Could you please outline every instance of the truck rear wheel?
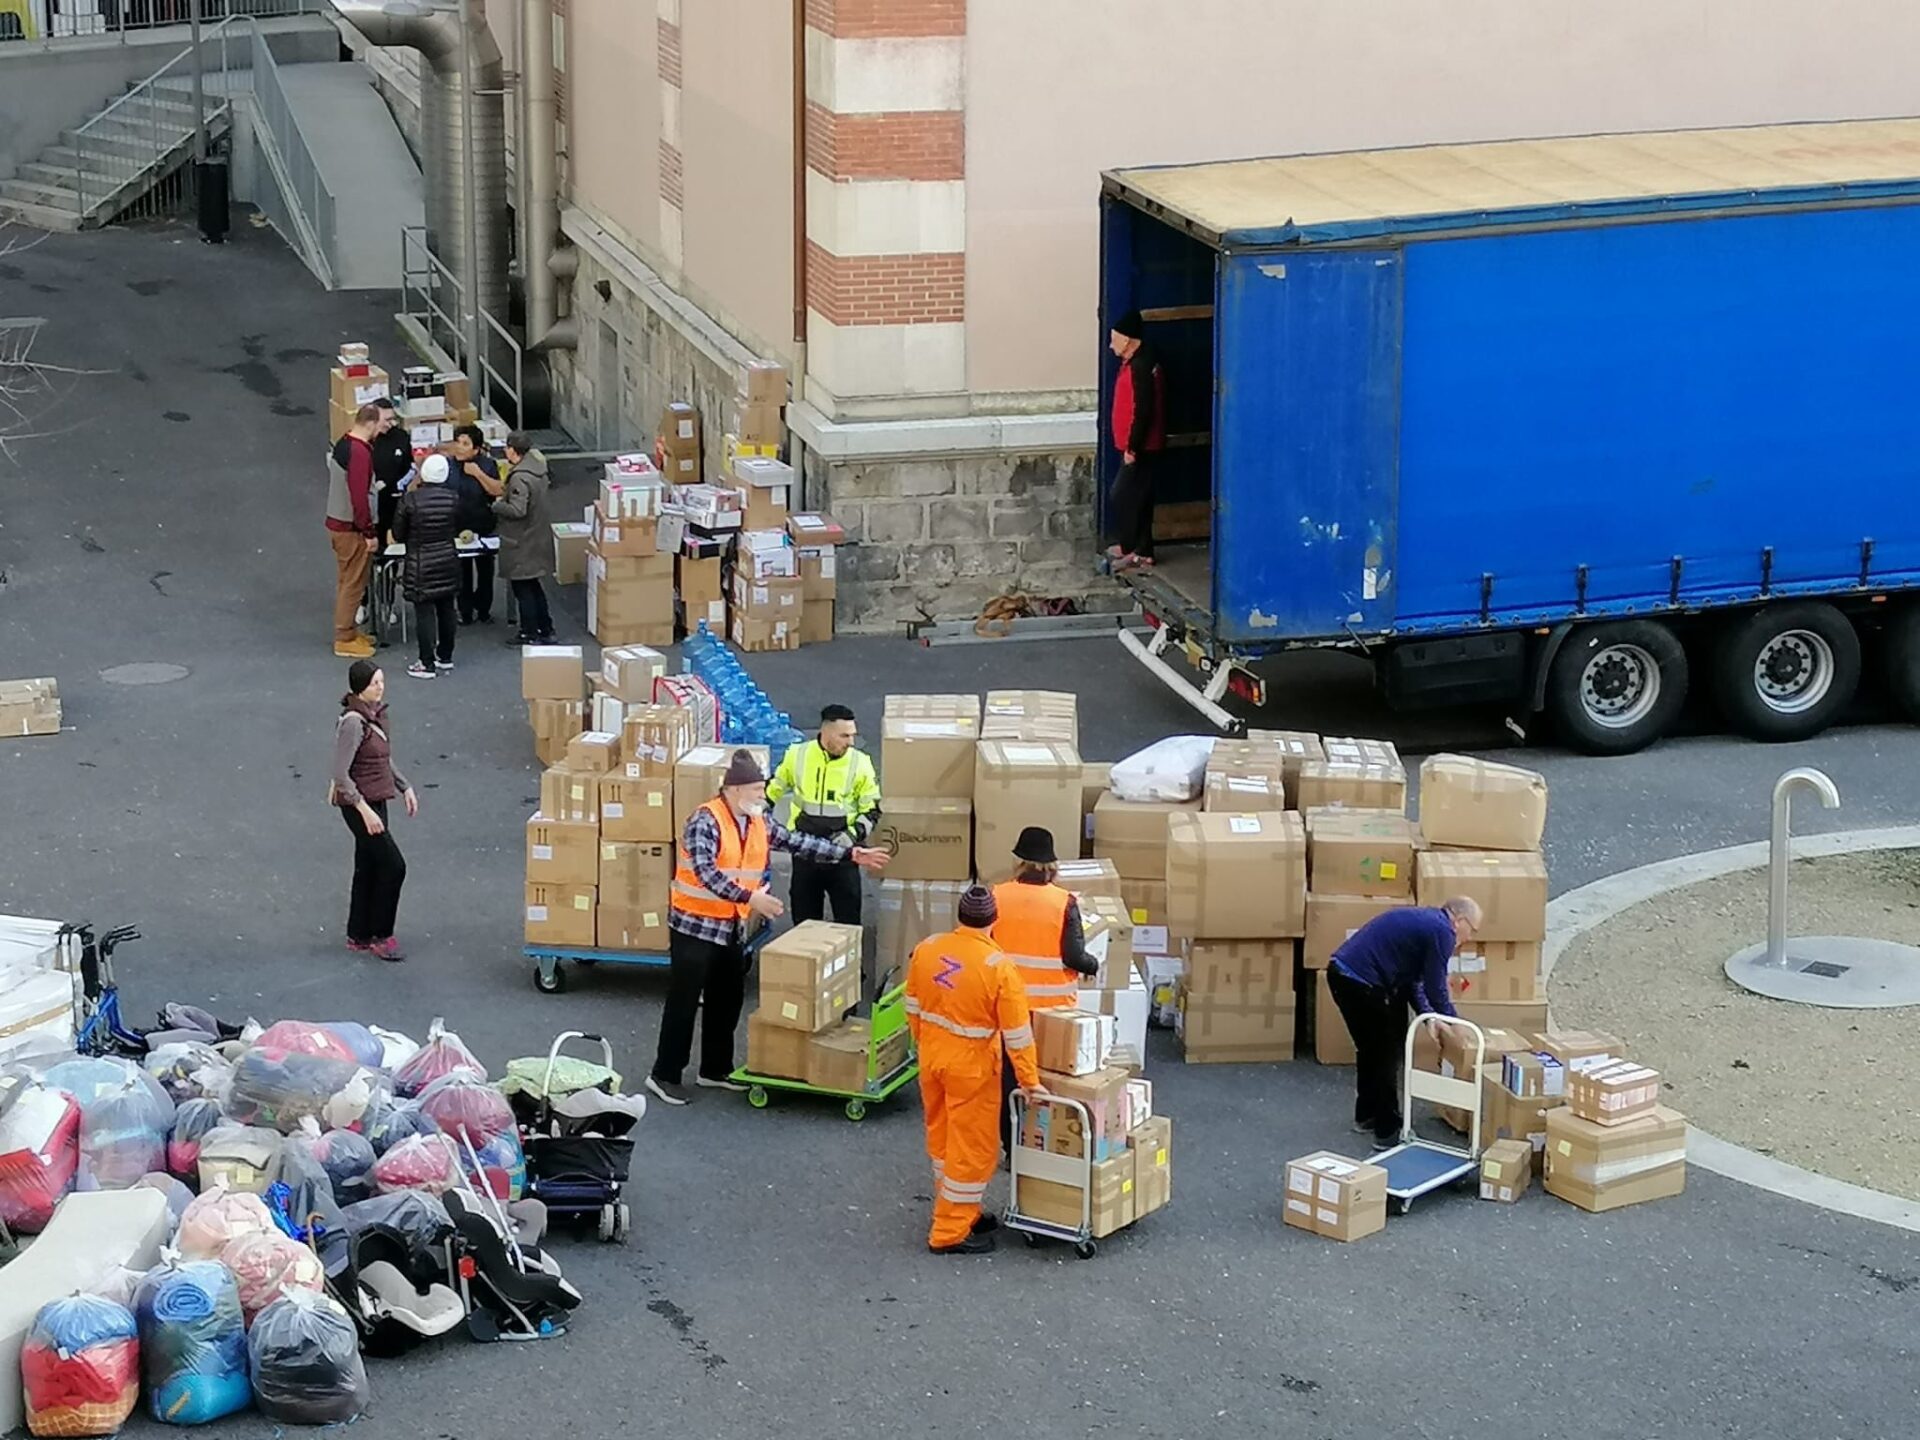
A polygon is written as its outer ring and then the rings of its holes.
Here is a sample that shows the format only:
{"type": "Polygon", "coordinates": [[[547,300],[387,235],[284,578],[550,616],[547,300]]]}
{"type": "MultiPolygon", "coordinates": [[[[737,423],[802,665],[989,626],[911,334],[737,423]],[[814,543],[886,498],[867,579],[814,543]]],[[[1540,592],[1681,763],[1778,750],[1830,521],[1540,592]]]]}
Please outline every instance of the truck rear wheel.
{"type": "Polygon", "coordinates": [[[1809,738],[1828,727],[1852,700],[1861,674],[1859,638],[1844,614],[1823,603],[1791,603],[1765,607],[1731,624],[1717,639],[1714,663],[1717,697],[1728,723],[1740,733],[1762,741],[1791,741],[1809,738]]]}
{"type": "Polygon", "coordinates": [[[1886,628],[1884,660],[1889,691],[1901,711],[1910,722],[1920,724],[1920,603],[1909,603],[1897,612],[1886,628]]]}
{"type": "Polygon", "coordinates": [[[1684,703],[1689,677],[1685,650],[1667,627],[1651,620],[1593,624],[1570,634],[1553,660],[1546,692],[1547,707],[1562,736],[1577,749],[1596,755],[1628,754],[1646,747],[1672,727],[1684,703]]]}

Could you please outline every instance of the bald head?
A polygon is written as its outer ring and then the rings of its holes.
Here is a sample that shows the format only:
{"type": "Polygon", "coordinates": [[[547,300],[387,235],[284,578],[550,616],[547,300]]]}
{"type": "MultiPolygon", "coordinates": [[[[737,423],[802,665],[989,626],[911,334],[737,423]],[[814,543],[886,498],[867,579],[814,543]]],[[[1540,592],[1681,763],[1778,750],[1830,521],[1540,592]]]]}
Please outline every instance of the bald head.
{"type": "Polygon", "coordinates": [[[1441,907],[1451,919],[1458,943],[1464,944],[1476,935],[1483,921],[1483,913],[1479,903],[1468,897],[1460,896],[1447,899],[1441,907]]]}

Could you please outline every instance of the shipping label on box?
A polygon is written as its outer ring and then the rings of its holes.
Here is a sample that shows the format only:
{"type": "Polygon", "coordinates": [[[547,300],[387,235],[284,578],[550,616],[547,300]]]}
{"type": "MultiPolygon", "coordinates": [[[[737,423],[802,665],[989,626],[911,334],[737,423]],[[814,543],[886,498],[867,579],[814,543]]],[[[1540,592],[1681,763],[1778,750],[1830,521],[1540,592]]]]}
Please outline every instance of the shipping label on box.
{"type": "Polygon", "coordinates": [[[1087,1075],[1102,1068],[1116,1035],[1114,1017],[1076,1009],[1051,1007],[1033,1010],[1031,1020],[1040,1069],[1067,1075],[1087,1075]]]}
{"type": "Polygon", "coordinates": [[[831,1026],[861,1000],[861,928],[809,920],[767,942],[760,953],[762,1015],[771,1023],[812,1032],[831,1026]]]}
{"type": "Polygon", "coordinates": [[[1166,875],[1169,821],[1176,814],[1199,814],[1202,802],[1198,799],[1182,802],[1130,802],[1109,792],[1099,796],[1094,809],[1094,855],[1111,860],[1122,877],[1165,884],[1166,875]]]}
{"type": "Polygon", "coordinates": [[[886,794],[973,801],[978,722],[964,717],[890,717],[883,718],[880,779],[886,794]]]}
{"type": "Polygon", "coordinates": [[[1416,861],[1418,899],[1422,905],[1440,905],[1457,895],[1475,900],[1483,911],[1483,922],[1476,933],[1479,940],[1537,942],[1545,940],[1548,878],[1544,860],[1536,853],[1423,850],[1416,861]]]}
{"type": "Polygon", "coordinates": [[[525,888],[524,935],[527,944],[592,948],[596,943],[596,890],[592,884],[579,885],[529,881],[525,888]]]}
{"type": "Polygon", "coordinates": [[[611,774],[598,779],[599,816],[603,841],[607,840],[672,845],[678,838],[674,823],[673,780],[665,777],[629,777],[622,774],[611,774]]]}
{"type": "Polygon", "coordinates": [[[1311,887],[1319,893],[1393,897],[1412,896],[1417,833],[1410,821],[1398,814],[1364,811],[1345,811],[1317,816],[1310,837],[1311,887]]]}
{"type": "Polygon", "coordinates": [[[1044,828],[1056,837],[1056,853],[1062,837],[1073,837],[1080,823],[1081,761],[1073,745],[1060,741],[1045,742],[983,739],[978,742],[973,790],[977,873],[982,883],[993,884],[1012,876],[1017,864],[1012,852],[1022,830],[1028,827],[1044,828]]]}
{"type": "Polygon", "coordinates": [[[885,874],[891,879],[965,881],[972,875],[971,858],[972,807],[967,801],[888,795],[877,826],[869,843],[886,851],[891,858],[885,874]]]}
{"type": "Polygon", "coordinates": [[[592,822],[563,821],[536,814],[526,824],[526,878],[531,881],[592,887],[598,884],[598,825],[592,822]]]}
{"type": "Polygon", "coordinates": [[[1175,933],[1196,938],[1290,938],[1304,935],[1307,886],[1305,830],[1298,814],[1279,812],[1239,814],[1185,812],[1170,817],[1166,870],[1168,925],[1175,933]]]}
{"type": "Polygon", "coordinates": [[[1545,824],[1548,792],[1545,778],[1537,772],[1453,754],[1443,754],[1427,758],[1421,766],[1420,815],[1421,831],[1428,843],[1468,849],[1530,851],[1540,848],[1545,824]]]}

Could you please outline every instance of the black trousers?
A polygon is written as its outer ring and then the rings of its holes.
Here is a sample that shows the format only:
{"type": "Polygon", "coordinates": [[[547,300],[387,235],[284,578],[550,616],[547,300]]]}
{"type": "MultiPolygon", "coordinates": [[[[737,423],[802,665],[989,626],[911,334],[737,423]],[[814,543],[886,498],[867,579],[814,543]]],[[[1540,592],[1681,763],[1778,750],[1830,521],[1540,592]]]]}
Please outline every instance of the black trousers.
{"type": "Polygon", "coordinates": [[[535,578],[510,582],[516,602],[520,637],[530,641],[545,641],[552,638],[554,631],[547,599],[541,581],[535,578]]]}
{"type": "Polygon", "coordinates": [[[670,977],[652,1076],[663,1083],[679,1084],[691,1054],[696,1012],[702,1011],[700,1075],[710,1079],[726,1079],[734,1069],[734,1038],[743,1005],[745,976],[750,962],[741,944],[718,945],[670,929],[669,938],[670,977]]]}
{"type": "Polygon", "coordinates": [[[461,623],[490,620],[495,591],[495,576],[496,556],[492,550],[483,550],[473,558],[462,557],[458,598],[458,612],[461,623]]]}
{"type": "Polygon", "coordinates": [[[457,631],[454,596],[448,595],[430,599],[413,601],[412,606],[420,663],[430,668],[437,660],[450,663],[453,656],[457,631]]]}
{"type": "Polygon", "coordinates": [[[852,925],[861,924],[862,896],[861,872],[850,860],[830,865],[796,857],[793,862],[789,901],[793,923],[824,919],[826,904],[831,901],[833,923],[852,925]]]}
{"type": "Polygon", "coordinates": [[[1402,1121],[1400,1110],[1400,1070],[1406,1034],[1405,1003],[1391,993],[1363,984],[1335,968],[1328,971],[1329,990],[1348,1028],[1356,1050],[1356,1088],[1355,1123],[1372,1127],[1377,1141],[1397,1140],[1402,1121]]]}
{"type": "MultiPolygon", "coordinates": [[[[348,940],[361,945],[389,938],[394,934],[400,892],[406,876],[406,864],[389,828],[376,835],[369,833],[357,808],[344,806],[340,810],[356,844],[347,931],[348,940]]],[[[388,802],[369,802],[385,826],[388,820],[388,802]]]]}
{"type": "Polygon", "coordinates": [[[1123,554],[1133,554],[1149,559],[1154,557],[1153,522],[1155,503],[1155,477],[1159,457],[1149,452],[1136,452],[1134,462],[1123,464],[1114,480],[1111,495],[1114,537],[1123,554]]]}

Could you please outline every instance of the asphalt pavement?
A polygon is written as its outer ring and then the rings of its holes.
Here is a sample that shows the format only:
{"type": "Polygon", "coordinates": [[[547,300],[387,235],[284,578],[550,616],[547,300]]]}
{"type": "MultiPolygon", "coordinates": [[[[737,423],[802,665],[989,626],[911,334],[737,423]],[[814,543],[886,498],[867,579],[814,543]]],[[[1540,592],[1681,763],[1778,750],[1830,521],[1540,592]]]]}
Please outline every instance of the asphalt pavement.
{"type": "MultiPolygon", "coordinates": [[[[990,1260],[938,1260],[923,1251],[930,1187],[913,1096],[851,1125],[832,1107],[704,1094],[686,1111],[649,1113],[634,1163],[635,1240],[624,1249],[571,1240],[558,1251],[587,1298],[571,1335],[545,1344],[483,1347],[456,1340],[372,1369],[374,1406],[359,1435],[486,1439],[529,1434],[838,1437],[850,1434],[1430,1437],[1528,1440],[1547,1432],[1790,1440],[1905,1435],[1912,1425],[1920,1273],[1910,1235],[1830,1215],[1696,1170],[1684,1197],[1595,1217],[1536,1193],[1514,1208],[1440,1196],[1348,1247],[1281,1227],[1280,1166],[1291,1155],[1346,1146],[1350,1072],[1313,1066],[1186,1067],[1161,1033],[1149,1061],[1157,1109],[1174,1117],[1174,1203],[1080,1262],[1058,1249],[1006,1246],[990,1260]]],[[[419,819],[396,826],[411,866],[400,921],[413,958],[387,966],[341,948],[350,841],[325,799],[327,754],[346,667],[330,653],[331,559],[322,526],[326,364],[343,339],[398,356],[387,297],[325,294],[272,236],[242,225],[229,246],[204,248],[184,225],[57,236],[0,260],[0,312],[46,317],[39,358],[62,366],[60,397],[0,467],[0,675],[59,677],[68,728],[60,737],[0,741],[0,911],[140,924],[119,977],[133,1016],[178,997],[235,1017],[357,1018],[420,1034],[440,1015],[491,1063],[542,1051],[560,1028],[602,1030],[636,1081],[650,1059],[663,985],[657,973],[600,967],[554,997],[536,994],[519,947],[523,836],[538,787],[512,653],[498,628],[463,630],[452,676],[419,683],[386,651],[397,753],[425,799],[419,819]]],[[[1557,892],[1645,861],[1765,836],[1770,782],[1789,764],[1820,764],[1840,785],[1843,809],[1800,816],[1802,830],[1908,822],[1920,815],[1920,733],[1873,722],[1771,749],[1702,732],[1625,760],[1592,760],[1519,744],[1498,715],[1397,718],[1380,711],[1356,668],[1323,658],[1277,671],[1271,724],[1394,737],[1409,750],[1497,749],[1548,774],[1553,794],[1548,854],[1557,892]]],[[[1043,685],[1079,693],[1086,755],[1104,759],[1191,724],[1189,711],[1106,642],[928,648],[870,637],[750,663],[795,717],[844,699],[874,728],[883,692],[1043,685]]],[[[583,639],[577,590],[560,605],[562,636],[583,639]]],[[[266,1434],[259,1417],[240,1417],[212,1434],[266,1434]]]]}

